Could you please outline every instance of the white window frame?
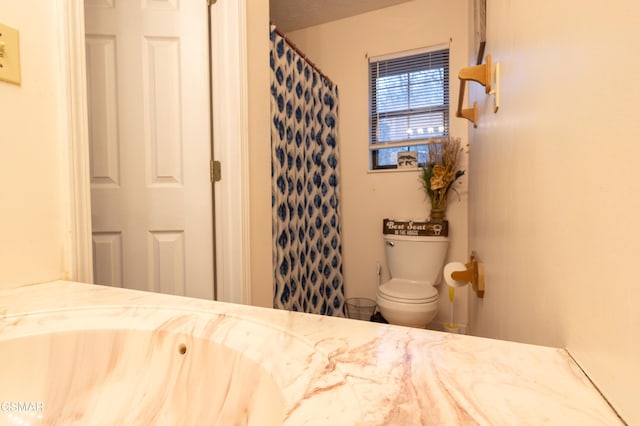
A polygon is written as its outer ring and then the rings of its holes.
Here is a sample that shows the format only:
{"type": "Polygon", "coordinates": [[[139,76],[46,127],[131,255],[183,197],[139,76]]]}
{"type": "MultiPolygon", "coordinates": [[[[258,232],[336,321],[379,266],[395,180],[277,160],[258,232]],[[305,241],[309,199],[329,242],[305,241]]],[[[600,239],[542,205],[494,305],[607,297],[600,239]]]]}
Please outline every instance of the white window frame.
{"type": "Polygon", "coordinates": [[[449,136],[450,122],[450,86],[449,82],[450,76],[450,48],[449,44],[440,44],[423,48],[410,50],[389,54],[369,57],[368,68],[369,90],[369,168],[371,171],[388,170],[396,170],[398,165],[380,165],[378,162],[378,151],[383,149],[392,148],[419,146],[437,142],[449,136]],[[445,73],[446,79],[444,83],[445,101],[441,107],[433,107],[433,111],[442,111],[444,115],[444,119],[445,123],[443,131],[431,136],[426,136],[423,138],[410,138],[403,140],[397,140],[385,142],[381,142],[377,140],[377,124],[380,114],[373,110],[377,102],[374,98],[376,95],[375,84],[372,67],[375,64],[383,63],[387,61],[412,57],[418,55],[442,51],[447,49],[447,59],[445,73]]]}

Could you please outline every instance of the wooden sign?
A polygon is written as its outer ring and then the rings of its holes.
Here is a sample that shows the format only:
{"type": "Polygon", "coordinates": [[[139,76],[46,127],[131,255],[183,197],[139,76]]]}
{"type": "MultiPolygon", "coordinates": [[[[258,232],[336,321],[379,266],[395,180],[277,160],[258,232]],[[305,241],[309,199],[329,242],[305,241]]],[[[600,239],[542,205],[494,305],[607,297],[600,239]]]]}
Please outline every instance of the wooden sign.
{"type": "Polygon", "coordinates": [[[414,236],[448,236],[448,221],[444,220],[443,222],[415,221],[401,221],[390,219],[383,219],[383,234],[414,236]]]}

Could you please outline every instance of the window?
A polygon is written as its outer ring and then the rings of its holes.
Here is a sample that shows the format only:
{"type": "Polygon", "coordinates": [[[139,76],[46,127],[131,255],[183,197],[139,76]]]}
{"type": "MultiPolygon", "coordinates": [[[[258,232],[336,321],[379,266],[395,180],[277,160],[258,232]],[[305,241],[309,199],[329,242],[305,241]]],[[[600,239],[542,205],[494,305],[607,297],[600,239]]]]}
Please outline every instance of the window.
{"type": "Polygon", "coordinates": [[[369,65],[370,100],[370,148],[372,169],[396,169],[399,152],[418,151],[418,164],[424,164],[427,159],[427,145],[431,140],[449,136],[449,49],[440,47],[406,54],[402,56],[391,56],[370,58],[369,65]]]}

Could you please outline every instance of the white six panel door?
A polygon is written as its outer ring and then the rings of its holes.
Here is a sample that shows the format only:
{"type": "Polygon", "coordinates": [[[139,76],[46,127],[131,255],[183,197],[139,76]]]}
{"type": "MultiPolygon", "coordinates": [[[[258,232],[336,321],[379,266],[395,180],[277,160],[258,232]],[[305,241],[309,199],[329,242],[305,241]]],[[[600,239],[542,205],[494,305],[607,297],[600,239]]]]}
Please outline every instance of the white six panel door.
{"type": "Polygon", "coordinates": [[[205,0],[85,0],[88,100],[90,130],[91,184],[95,283],[212,299],[214,283],[212,184],[209,176],[210,149],[207,8],[205,0]]]}

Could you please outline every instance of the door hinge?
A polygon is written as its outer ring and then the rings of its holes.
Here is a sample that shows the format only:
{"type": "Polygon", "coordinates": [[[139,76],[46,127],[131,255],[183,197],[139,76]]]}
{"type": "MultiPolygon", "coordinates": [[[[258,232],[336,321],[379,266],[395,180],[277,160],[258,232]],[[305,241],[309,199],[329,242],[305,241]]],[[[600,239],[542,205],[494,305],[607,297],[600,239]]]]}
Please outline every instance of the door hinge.
{"type": "Polygon", "coordinates": [[[210,176],[211,182],[217,182],[221,180],[221,165],[220,161],[216,161],[212,160],[210,162],[210,176]]]}

